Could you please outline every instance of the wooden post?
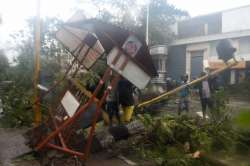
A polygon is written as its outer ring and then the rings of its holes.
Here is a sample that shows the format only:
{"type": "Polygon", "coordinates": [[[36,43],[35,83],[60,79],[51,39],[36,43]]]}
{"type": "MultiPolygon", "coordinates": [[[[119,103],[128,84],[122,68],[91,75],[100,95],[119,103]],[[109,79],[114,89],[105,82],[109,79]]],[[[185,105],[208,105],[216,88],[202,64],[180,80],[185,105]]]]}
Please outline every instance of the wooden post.
{"type": "MultiPolygon", "coordinates": [[[[33,82],[34,90],[34,101],[39,101],[39,91],[37,85],[39,83],[40,71],[40,23],[41,25],[40,16],[40,0],[37,0],[37,10],[35,30],[35,64],[34,69],[35,67],[34,74],[33,82]]],[[[39,102],[36,102],[34,106],[35,115],[34,120],[35,126],[38,126],[41,122],[42,117],[39,102]]]]}

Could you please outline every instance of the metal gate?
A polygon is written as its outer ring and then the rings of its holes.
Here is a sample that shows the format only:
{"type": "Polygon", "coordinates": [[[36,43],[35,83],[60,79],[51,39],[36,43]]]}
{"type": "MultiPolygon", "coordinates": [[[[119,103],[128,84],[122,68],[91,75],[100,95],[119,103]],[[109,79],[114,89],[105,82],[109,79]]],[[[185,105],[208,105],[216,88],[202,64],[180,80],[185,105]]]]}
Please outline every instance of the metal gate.
{"type": "Polygon", "coordinates": [[[192,80],[199,77],[201,72],[204,70],[203,61],[203,57],[204,51],[194,51],[192,52],[191,53],[191,73],[190,77],[191,77],[190,79],[192,80]]]}

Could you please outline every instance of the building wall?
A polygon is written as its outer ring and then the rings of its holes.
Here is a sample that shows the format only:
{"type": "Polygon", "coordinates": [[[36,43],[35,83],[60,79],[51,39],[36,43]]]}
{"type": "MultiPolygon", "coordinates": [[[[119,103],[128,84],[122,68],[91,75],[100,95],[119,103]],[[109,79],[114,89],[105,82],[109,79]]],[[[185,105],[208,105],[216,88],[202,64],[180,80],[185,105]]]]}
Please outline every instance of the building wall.
{"type": "Polygon", "coordinates": [[[186,71],[186,46],[174,46],[170,48],[169,47],[169,52],[167,62],[167,76],[172,78],[176,80],[179,80],[181,75],[183,75],[186,71]]]}
{"type": "MultiPolygon", "coordinates": [[[[239,38],[231,39],[233,46],[238,50],[235,53],[235,55],[237,58],[247,60],[247,61],[250,60],[250,37],[243,37],[239,38]]],[[[216,47],[219,41],[218,40],[216,41],[212,41],[208,42],[209,44],[210,53],[209,56],[209,60],[216,60],[218,59],[217,50],[216,52],[216,47]]]]}
{"type": "Polygon", "coordinates": [[[243,37],[245,38],[241,38],[237,41],[239,41],[239,53],[240,57],[241,57],[248,61],[250,60],[250,37],[243,37]]]}
{"type": "MultiPolygon", "coordinates": [[[[177,46],[173,46],[169,48],[169,53],[167,63],[167,76],[178,80],[182,74],[187,74],[191,75],[192,68],[191,64],[192,54],[193,53],[197,51],[202,51],[204,52],[203,57],[203,63],[204,71],[207,66],[205,63],[209,61],[217,61],[218,59],[217,50],[216,52],[216,47],[219,41],[218,40],[216,41],[212,41],[200,43],[183,45],[177,46]]],[[[250,60],[250,37],[245,37],[241,38],[231,39],[233,45],[237,50],[235,53],[236,58],[239,59],[250,60]]],[[[231,81],[234,82],[238,82],[236,79],[235,81],[231,81]]]]}
{"type": "Polygon", "coordinates": [[[221,13],[217,13],[219,14],[214,14],[205,16],[197,17],[189,20],[183,21],[178,23],[178,38],[185,38],[201,36],[215,34],[221,33],[221,26],[222,28],[221,21],[221,13]]]}
{"type": "MultiPolygon", "coordinates": [[[[169,52],[167,63],[167,72],[169,76],[175,79],[179,79],[182,74],[190,74],[191,70],[191,64],[190,64],[195,52],[199,51],[203,51],[203,64],[204,68],[207,67],[206,62],[211,61],[217,61],[218,57],[216,47],[218,44],[219,40],[226,39],[230,39],[233,45],[237,50],[235,53],[237,59],[243,59],[250,62],[250,19],[246,19],[250,16],[250,6],[246,6],[240,8],[224,11],[217,13],[193,18],[184,21],[178,22],[173,26],[174,32],[177,35],[175,40],[170,47],[169,52]]],[[[232,77],[233,82],[235,82],[234,78],[232,77]]]]}
{"type": "Polygon", "coordinates": [[[250,19],[246,19],[250,17],[250,6],[246,6],[240,8],[229,10],[207,15],[195,17],[190,19],[178,22],[171,26],[171,28],[176,35],[177,39],[181,39],[190,38],[201,36],[211,35],[227,33],[238,32],[248,30],[250,30],[250,19]]]}
{"type": "Polygon", "coordinates": [[[249,30],[250,28],[250,18],[249,20],[250,12],[250,6],[245,6],[247,7],[244,7],[227,11],[223,12],[222,13],[222,32],[225,33],[236,31],[249,30]]]}

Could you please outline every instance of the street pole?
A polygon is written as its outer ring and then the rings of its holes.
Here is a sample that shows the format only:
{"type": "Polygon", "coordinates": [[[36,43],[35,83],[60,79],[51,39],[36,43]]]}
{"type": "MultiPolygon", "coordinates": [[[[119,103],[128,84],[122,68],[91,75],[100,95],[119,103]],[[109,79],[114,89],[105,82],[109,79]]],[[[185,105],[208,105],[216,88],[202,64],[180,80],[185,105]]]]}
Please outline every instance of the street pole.
{"type": "Polygon", "coordinates": [[[33,82],[34,90],[34,101],[38,101],[39,102],[35,102],[34,109],[35,113],[34,120],[35,126],[37,126],[41,123],[42,117],[40,105],[39,98],[39,90],[37,86],[39,82],[40,72],[40,23],[41,25],[40,16],[40,6],[41,0],[37,0],[37,9],[35,31],[35,66],[33,82]]]}
{"type": "Polygon", "coordinates": [[[149,26],[148,28],[149,24],[149,1],[147,4],[147,10],[146,23],[146,42],[147,46],[149,43],[148,39],[149,41],[148,36],[149,31],[148,33],[149,29],[149,26]]]}

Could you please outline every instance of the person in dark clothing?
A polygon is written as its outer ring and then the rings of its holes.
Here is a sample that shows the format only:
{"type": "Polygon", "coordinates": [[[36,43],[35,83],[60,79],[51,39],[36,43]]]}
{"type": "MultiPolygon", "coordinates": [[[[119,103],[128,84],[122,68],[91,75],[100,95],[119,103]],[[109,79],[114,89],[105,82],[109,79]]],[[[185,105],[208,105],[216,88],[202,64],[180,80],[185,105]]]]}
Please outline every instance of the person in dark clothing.
{"type": "Polygon", "coordinates": [[[122,121],[126,123],[130,121],[131,120],[134,108],[134,101],[133,94],[134,88],[133,84],[129,82],[129,81],[124,78],[122,78],[118,83],[118,89],[117,87],[119,99],[119,103],[122,107],[123,112],[122,121]]]}
{"type": "MultiPolygon", "coordinates": [[[[204,80],[196,86],[198,86],[198,87],[200,99],[202,108],[203,117],[205,120],[206,116],[206,112],[207,108],[210,110],[214,109],[213,108],[213,102],[211,98],[213,93],[214,93],[218,86],[217,83],[217,77],[215,76],[212,78],[211,78],[204,80]]],[[[204,72],[202,72],[201,75],[202,76],[206,75],[206,73],[204,72]]]]}
{"type": "MultiPolygon", "coordinates": [[[[182,89],[179,94],[180,99],[179,100],[178,111],[178,115],[180,115],[182,111],[183,113],[184,109],[186,112],[189,112],[189,97],[190,91],[189,87],[185,87],[187,88],[182,89]]],[[[188,79],[188,75],[184,75],[182,76],[181,77],[181,85],[185,85],[187,83],[188,79]]]]}
{"type": "Polygon", "coordinates": [[[107,111],[109,118],[109,125],[112,126],[113,124],[113,117],[115,114],[115,116],[119,123],[120,124],[119,106],[118,102],[118,98],[117,89],[115,88],[113,89],[112,89],[107,97],[106,101],[107,111]]]}
{"type": "Polygon", "coordinates": [[[175,87],[175,86],[173,81],[170,77],[166,79],[166,83],[167,91],[173,90],[175,87]]]}

